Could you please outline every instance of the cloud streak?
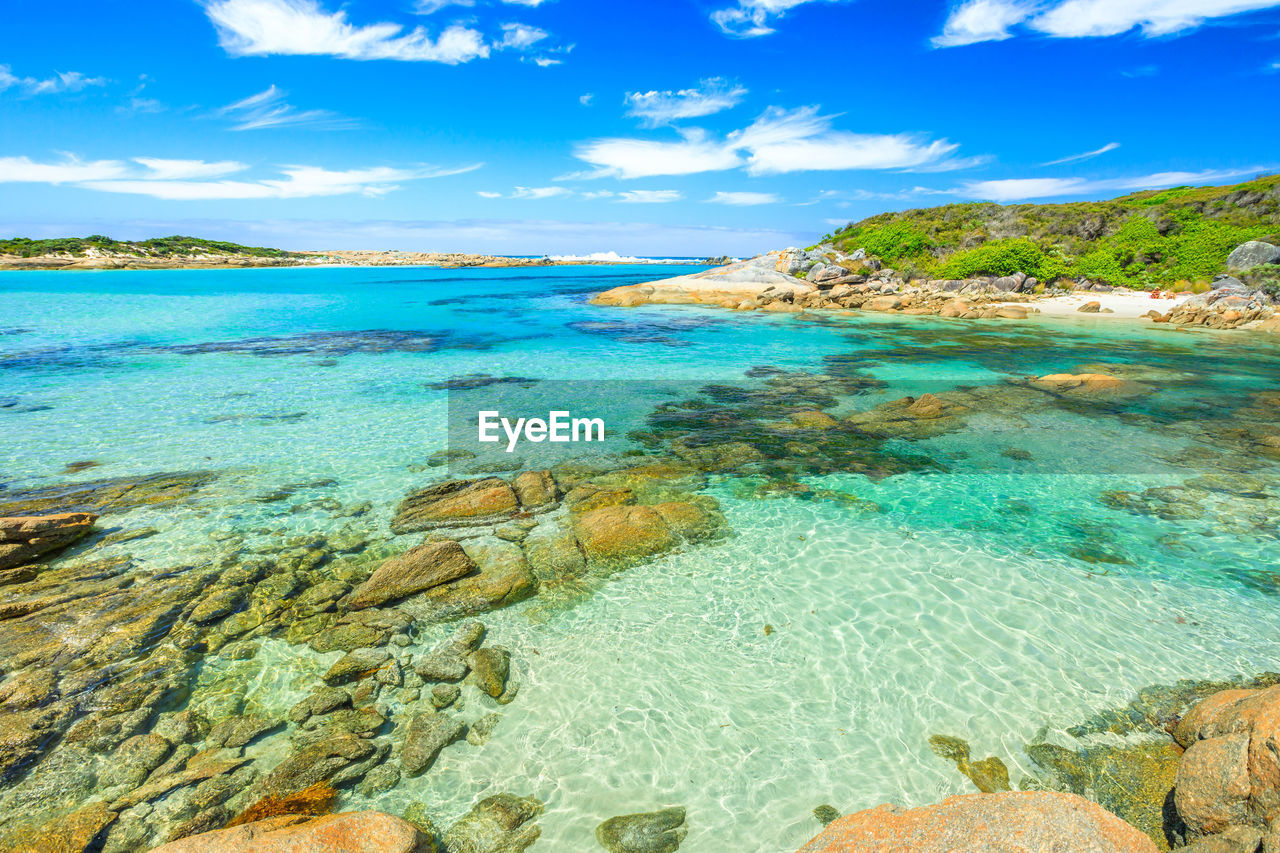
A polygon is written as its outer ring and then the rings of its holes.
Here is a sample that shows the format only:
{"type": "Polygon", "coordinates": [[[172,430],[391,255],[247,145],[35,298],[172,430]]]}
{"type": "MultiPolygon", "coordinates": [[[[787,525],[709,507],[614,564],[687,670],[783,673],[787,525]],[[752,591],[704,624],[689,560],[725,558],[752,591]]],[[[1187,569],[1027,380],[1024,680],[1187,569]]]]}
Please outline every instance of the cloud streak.
{"type": "Polygon", "coordinates": [[[952,47],[1011,38],[1018,25],[1053,38],[1108,37],[1139,30],[1147,38],[1174,35],[1196,29],[1214,20],[1280,6],[1279,0],[1089,0],[966,0],[953,8],[944,26],[943,33],[933,39],[935,47],[952,47]]]}
{"type": "Polygon", "coordinates": [[[271,199],[286,199],[358,194],[373,197],[380,196],[399,188],[400,183],[463,173],[480,168],[481,164],[452,168],[421,167],[411,168],[376,167],[336,171],[313,166],[287,166],[280,169],[281,177],[253,180],[229,180],[226,176],[245,171],[250,167],[235,161],[214,162],[137,157],[130,161],[106,160],[85,162],[73,157],[54,163],[36,162],[27,157],[2,157],[0,161],[0,183],[38,183],[73,186],[93,191],[145,196],[172,201],[271,199]]]}
{"type": "Polygon", "coordinates": [[[738,5],[714,11],[711,15],[711,19],[724,34],[736,38],[755,38],[771,34],[776,31],[772,25],[775,20],[784,17],[788,11],[811,2],[832,2],[832,0],[738,0],[738,5]]]}
{"type": "Polygon", "coordinates": [[[48,78],[42,79],[15,76],[10,65],[0,63],[0,92],[11,90],[27,95],[40,95],[79,92],[91,87],[103,87],[109,82],[103,77],[89,77],[80,72],[59,72],[48,78]]]}
{"type": "Polygon", "coordinates": [[[1104,179],[1089,179],[1081,177],[1061,178],[1020,178],[970,182],[950,191],[954,194],[976,199],[1004,202],[1144,190],[1186,185],[1199,185],[1237,178],[1266,171],[1262,168],[1205,170],[1195,172],[1171,171],[1138,176],[1104,179]]]}
{"type": "Polygon", "coordinates": [[[631,92],[626,95],[627,114],[641,119],[646,126],[655,127],[671,123],[678,120],[701,117],[714,114],[737,106],[748,93],[747,89],[722,78],[709,78],[701,81],[699,87],[672,91],[631,92]]]}
{"type": "Polygon", "coordinates": [[[1111,142],[1095,150],[1069,156],[1054,160],[1041,164],[1043,166],[1050,166],[1059,165],[1091,159],[1119,148],[1120,144],[1116,142],[1111,142]]]}
{"type": "Polygon", "coordinates": [[[231,130],[244,131],[283,127],[308,127],[318,129],[336,130],[355,129],[358,125],[357,121],[324,109],[299,110],[285,101],[286,94],[273,84],[268,89],[221,108],[218,114],[229,119],[234,123],[231,130]]]}

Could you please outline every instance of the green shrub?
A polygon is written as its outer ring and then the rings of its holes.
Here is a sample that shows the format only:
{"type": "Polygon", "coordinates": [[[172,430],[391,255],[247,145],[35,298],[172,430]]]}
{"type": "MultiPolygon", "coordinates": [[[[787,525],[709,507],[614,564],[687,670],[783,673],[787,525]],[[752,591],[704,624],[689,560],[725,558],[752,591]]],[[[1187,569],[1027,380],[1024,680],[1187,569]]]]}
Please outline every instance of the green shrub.
{"type": "Polygon", "coordinates": [[[1018,238],[992,241],[971,249],[953,253],[939,268],[939,278],[960,279],[983,275],[1002,276],[1020,272],[1039,277],[1045,256],[1040,246],[1030,240],[1018,238]]]}

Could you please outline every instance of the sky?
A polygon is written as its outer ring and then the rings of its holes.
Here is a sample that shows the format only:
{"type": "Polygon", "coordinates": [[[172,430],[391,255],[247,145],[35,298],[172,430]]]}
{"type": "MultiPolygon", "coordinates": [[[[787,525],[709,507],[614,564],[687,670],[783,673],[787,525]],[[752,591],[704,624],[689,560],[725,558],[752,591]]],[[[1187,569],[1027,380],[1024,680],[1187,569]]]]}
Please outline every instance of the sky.
{"type": "Polygon", "coordinates": [[[362,248],[509,254],[740,255],[814,242],[836,227],[880,212],[972,200],[1008,203],[1106,198],[1143,188],[1233,182],[1280,169],[1280,0],[435,0],[5,0],[0,43],[0,236],[106,235],[128,240],[179,233],[294,249],[362,248]]]}

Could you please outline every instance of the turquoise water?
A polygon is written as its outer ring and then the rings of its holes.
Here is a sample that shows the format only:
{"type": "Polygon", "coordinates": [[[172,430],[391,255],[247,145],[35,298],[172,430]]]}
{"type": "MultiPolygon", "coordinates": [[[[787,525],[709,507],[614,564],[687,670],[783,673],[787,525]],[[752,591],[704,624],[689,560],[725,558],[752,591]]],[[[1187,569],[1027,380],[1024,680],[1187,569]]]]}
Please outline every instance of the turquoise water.
{"type": "MultiPolygon", "coordinates": [[[[872,478],[834,465],[798,473],[792,490],[764,493],[732,474],[710,481],[734,535],[628,569],[567,606],[539,598],[483,616],[493,640],[513,649],[520,693],[485,746],[450,745],[430,772],[370,799],[351,792],[342,806],[398,812],[417,799],[445,826],[481,796],[505,790],[546,802],[540,850],[594,850],[593,827],[612,815],[683,804],[688,812],[687,851],[794,850],[820,829],[810,810],[824,802],[849,811],[891,801],[914,806],[967,790],[970,783],[928,750],[928,735],[949,732],[1012,762],[1044,726],[1052,735],[1154,683],[1277,669],[1277,460],[1249,443],[1270,427],[1265,392],[1280,392],[1280,347],[1242,333],[1184,333],[1096,318],[969,323],[931,318],[748,314],[683,306],[615,309],[587,305],[591,292],[692,269],[589,266],[518,270],[345,269],[6,274],[0,289],[0,491],[161,471],[214,470],[221,476],[190,504],[137,509],[103,519],[123,528],[156,526],[157,536],[108,548],[153,569],[215,559],[227,534],[286,536],[350,525],[383,539],[399,498],[445,475],[426,461],[445,447],[448,393],[427,386],[465,375],[614,382],[610,410],[627,427],[644,428],[654,381],[696,385],[745,380],[753,367],[880,380],[867,394],[840,397],[828,410],[843,414],[897,399],[1097,366],[1139,382],[1143,393],[1117,401],[1056,401],[975,411],[959,430],[881,447],[929,461],[914,471],[872,478]],[[1199,510],[1176,518],[1126,510],[1104,493],[1177,486],[1216,472],[1258,480],[1248,490],[1213,481],[1179,492],[1199,510]],[[251,500],[286,485],[332,479],[337,484],[299,489],[286,503],[251,500]],[[321,499],[372,506],[366,515],[343,515],[321,499]],[[63,469],[82,460],[99,464],[74,474],[63,469]]],[[[209,657],[193,702],[233,681],[251,706],[279,713],[302,697],[337,657],[272,639],[248,662],[209,657]]],[[[248,748],[265,761],[284,756],[282,734],[248,748]]],[[[475,693],[461,712],[471,721],[496,707],[475,693]]],[[[448,628],[423,626],[412,648],[430,647],[448,628]]],[[[419,539],[409,535],[385,546],[397,551],[419,539]]],[[[1035,768],[1011,765],[1014,781],[1035,768]]]]}

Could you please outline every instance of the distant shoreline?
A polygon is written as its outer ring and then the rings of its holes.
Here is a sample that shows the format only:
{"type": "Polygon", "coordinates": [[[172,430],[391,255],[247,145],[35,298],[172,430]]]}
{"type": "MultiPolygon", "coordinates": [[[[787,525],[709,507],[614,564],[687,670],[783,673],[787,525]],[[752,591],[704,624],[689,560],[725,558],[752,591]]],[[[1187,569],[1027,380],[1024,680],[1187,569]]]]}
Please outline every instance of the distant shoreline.
{"type": "Polygon", "coordinates": [[[702,259],[688,259],[587,256],[527,257],[500,256],[459,253],[426,253],[371,250],[334,250],[296,253],[285,257],[266,257],[236,254],[204,254],[186,257],[151,257],[114,253],[96,253],[83,255],[55,254],[26,257],[0,254],[0,271],[170,270],[183,269],[200,269],[391,267],[424,266],[453,269],[472,268],[514,268],[583,265],[678,265],[707,263],[702,259]]]}

